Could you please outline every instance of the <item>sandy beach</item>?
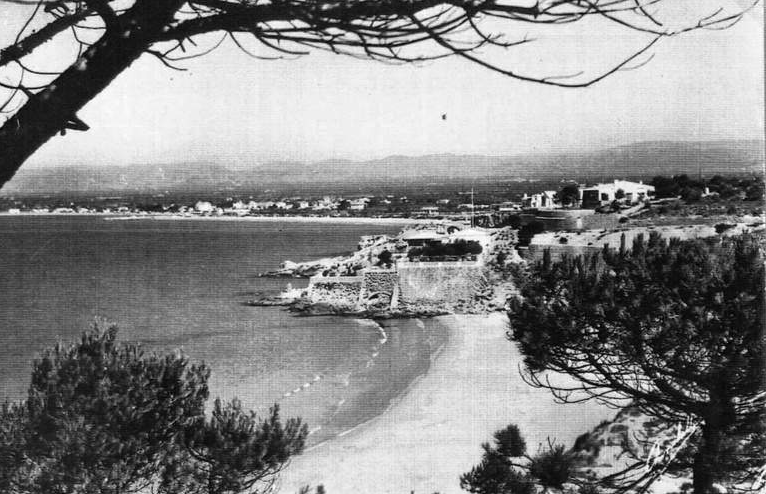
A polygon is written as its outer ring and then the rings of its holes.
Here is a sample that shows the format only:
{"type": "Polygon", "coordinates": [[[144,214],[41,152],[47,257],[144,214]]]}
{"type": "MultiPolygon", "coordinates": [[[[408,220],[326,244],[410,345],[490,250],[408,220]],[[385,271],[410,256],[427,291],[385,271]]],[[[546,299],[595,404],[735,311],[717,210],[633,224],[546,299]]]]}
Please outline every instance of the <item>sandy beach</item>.
{"type": "Polygon", "coordinates": [[[295,459],[283,474],[281,493],[295,493],[303,485],[323,484],[330,494],[385,493],[459,493],[459,475],[467,471],[481,459],[481,442],[489,440],[494,431],[510,423],[519,425],[527,441],[529,451],[534,453],[540,443],[550,437],[570,445],[576,437],[613,415],[615,411],[590,403],[575,405],[557,405],[548,391],[530,388],[519,376],[520,354],[505,338],[506,322],[504,315],[498,313],[488,316],[446,316],[439,318],[439,323],[448,334],[447,345],[436,357],[427,373],[411,385],[405,393],[381,415],[341,436],[314,447],[295,459]]]}

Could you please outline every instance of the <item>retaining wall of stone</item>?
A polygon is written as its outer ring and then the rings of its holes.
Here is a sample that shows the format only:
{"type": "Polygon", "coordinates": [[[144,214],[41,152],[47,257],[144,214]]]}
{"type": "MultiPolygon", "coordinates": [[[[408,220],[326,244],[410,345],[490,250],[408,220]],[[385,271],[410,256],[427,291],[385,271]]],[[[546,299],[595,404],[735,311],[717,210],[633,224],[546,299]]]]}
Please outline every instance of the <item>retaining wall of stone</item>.
{"type": "Polygon", "coordinates": [[[429,263],[402,263],[398,265],[399,279],[399,298],[401,302],[410,304],[427,303],[434,303],[457,304],[471,300],[482,288],[486,284],[486,280],[483,266],[477,263],[445,263],[431,262],[429,263]]]}
{"type": "Polygon", "coordinates": [[[307,291],[308,296],[312,303],[322,303],[331,304],[338,307],[355,307],[359,299],[363,284],[363,277],[327,277],[325,278],[313,278],[307,291]]]}

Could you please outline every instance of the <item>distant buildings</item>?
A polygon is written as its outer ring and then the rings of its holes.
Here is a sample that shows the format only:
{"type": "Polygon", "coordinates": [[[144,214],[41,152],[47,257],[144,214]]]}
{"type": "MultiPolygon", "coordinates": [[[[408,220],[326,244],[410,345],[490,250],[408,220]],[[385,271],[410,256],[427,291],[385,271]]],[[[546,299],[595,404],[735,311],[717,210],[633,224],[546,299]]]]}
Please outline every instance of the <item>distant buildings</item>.
{"type": "MultiPolygon", "coordinates": [[[[635,204],[643,201],[654,194],[654,187],[643,183],[623,180],[616,180],[608,183],[600,183],[589,186],[579,185],[579,201],[579,207],[586,209],[591,209],[617,201],[623,204],[635,204]]],[[[529,209],[557,209],[563,207],[555,190],[548,190],[529,195],[525,193],[522,199],[522,207],[529,209]]]]}
{"type": "Polygon", "coordinates": [[[366,197],[361,197],[363,198],[353,199],[349,201],[349,209],[358,211],[363,210],[368,206],[366,205],[370,202],[370,198],[366,197]]]}

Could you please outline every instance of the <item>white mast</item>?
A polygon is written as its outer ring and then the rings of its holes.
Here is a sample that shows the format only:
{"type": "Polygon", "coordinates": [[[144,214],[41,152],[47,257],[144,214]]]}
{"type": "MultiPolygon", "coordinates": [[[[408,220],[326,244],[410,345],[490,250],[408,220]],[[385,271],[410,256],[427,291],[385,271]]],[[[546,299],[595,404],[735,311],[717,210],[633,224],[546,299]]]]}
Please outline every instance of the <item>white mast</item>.
{"type": "Polygon", "coordinates": [[[471,225],[472,229],[474,227],[475,215],[474,193],[474,189],[472,185],[471,194],[471,225]]]}

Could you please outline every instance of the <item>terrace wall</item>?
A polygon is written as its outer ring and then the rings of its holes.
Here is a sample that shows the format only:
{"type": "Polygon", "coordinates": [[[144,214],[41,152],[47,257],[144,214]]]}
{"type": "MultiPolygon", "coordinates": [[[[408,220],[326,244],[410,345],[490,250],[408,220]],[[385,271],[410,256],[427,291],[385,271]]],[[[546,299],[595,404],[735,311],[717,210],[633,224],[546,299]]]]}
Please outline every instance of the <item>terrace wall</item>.
{"type": "Polygon", "coordinates": [[[413,304],[422,303],[437,303],[456,304],[472,300],[486,282],[483,266],[479,263],[461,262],[433,262],[425,263],[409,262],[398,264],[399,284],[399,298],[401,302],[413,304]]]}

